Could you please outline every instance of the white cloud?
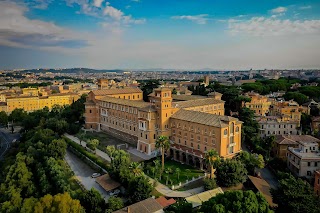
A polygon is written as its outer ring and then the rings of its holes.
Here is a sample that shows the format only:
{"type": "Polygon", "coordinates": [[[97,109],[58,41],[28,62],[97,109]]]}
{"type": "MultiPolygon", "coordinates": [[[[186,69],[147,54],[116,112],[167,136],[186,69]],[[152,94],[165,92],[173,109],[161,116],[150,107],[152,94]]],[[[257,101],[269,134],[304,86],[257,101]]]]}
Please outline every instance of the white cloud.
{"type": "Polygon", "coordinates": [[[83,39],[78,36],[78,34],[65,28],[60,27],[51,22],[47,22],[39,20],[26,18],[25,14],[28,10],[25,6],[19,5],[13,2],[6,2],[0,1],[0,44],[4,45],[21,47],[44,46],[61,46],[62,42],[66,47],[69,44],[76,45],[74,44],[86,43],[83,39]]]}
{"type": "Polygon", "coordinates": [[[272,18],[258,17],[254,17],[249,20],[237,22],[229,22],[229,29],[232,34],[246,34],[254,36],[268,36],[289,35],[317,34],[320,33],[320,20],[288,20],[290,19],[283,20],[272,18]]]}
{"type": "Polygon", "coordinates": [[[103,0],[94,0],[93,2],[94,6],[100,8],[101,7],[103,2],[105,1],[103,0]]]}
{"type": "Polygon", "coordinates": [[[286,7],[278,7],[273,9],[272,8],[271,13],[277,14],[275,13],[284,13],[288,10],[287,9],[286,7]]]}
{"type": "Polygon", "coordinates": [[[303,6],[299,7],[300,10],[304,10],[311,9],[313,7],[310,5],[306,5],[308,6],[303,6]]]}
{"type": "Polygon", "coordinates": [[[170,18],[174,19],[183,20],[188,20],[198,24],[206,24],[208,20],[207,16],[209,15],[207,14],[201,14],[199,15],[190,15],[174,16],[170,18]]]}
{"type": "Polygon", "coordinates": [[[111,6],[106,6],[105,10],[104,8],[103,14],[108,16],[116,20],[120,21],[122,18],[124,14],[122,11],[111,6]]]}

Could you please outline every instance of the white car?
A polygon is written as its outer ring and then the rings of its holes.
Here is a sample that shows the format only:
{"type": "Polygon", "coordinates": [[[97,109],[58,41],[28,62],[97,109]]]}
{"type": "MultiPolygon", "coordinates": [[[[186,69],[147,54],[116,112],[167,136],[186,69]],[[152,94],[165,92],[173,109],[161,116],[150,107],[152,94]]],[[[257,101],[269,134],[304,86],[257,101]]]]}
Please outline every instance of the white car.
{"type": "Polygon", "coordinates": [[[99,173],[94,173],[90,176],[93,178],[95,178],[101,176],[101,174],[99,173]]]}
{"type": "Polygon", "coordinates": [[[118,195],[120,192],[120,190],[119,189],[115,189],[115,190],[110,192],[110,194],[109,192],[110,196],[118,195]]]}

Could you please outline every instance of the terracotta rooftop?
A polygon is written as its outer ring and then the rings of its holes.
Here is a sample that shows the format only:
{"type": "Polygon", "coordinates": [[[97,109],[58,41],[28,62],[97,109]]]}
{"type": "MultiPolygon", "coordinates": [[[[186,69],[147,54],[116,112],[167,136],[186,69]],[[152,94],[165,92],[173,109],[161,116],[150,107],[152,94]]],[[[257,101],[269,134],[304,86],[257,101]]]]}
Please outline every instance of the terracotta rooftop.
{"type": "Polygon", "coordinates": [[[156,200],[152,198],[148,198],[148,199],[138,202],[119,210],[118,210],[113,213],[152,213],[157,212],[163,209],[163,206],[159,204],[156,200]]]}
{"type": "Polygon", "coordinates": [[[217,127],[226,127],[228,126],[227,122],[232,121],[236,121],[237,123],[242,122],[236,118],[228,116],[224,116],[211,114],[203,112],[194,111],[181,109],[173,115],[170,117],[173,119],[183,120],[186,121],[205,125],[217,127]]]}
{"type": "Polygon", "coordinates": [[[145,108],[150,106],[150,103],[142,101],[136,100],[123,99],[119,98],[110,97],[106,96],[106,97],[97,98],[98,100],[107,102],[112,103],[128,106],[139,108],[145,108]]]}
{"type": "Polygon", "coordinates": [[[320,142],[320,140],[310,135],[279,135],[275,137],[275,142],[279,144],[289,145],[293,144],[294,145],[298,143],[299,142],[305,143],[316,142],[320,142]]]}
{"type": "Polygon", "coordinates": [[[275,207],[278,205],[272,202],[272,196],[270,192],[271,187],[270,186],[264,179],[262,179],[255,177],[248,175],[250,176],[248,176],[250,180],[256,188],[265,198],[271,207],[275,207]]]}
{"type": "Polygon", "coordinates": [[[192,100],[200,99],[204,99],[206,98],[205,96],[195,95],[172,95],[173,100],[185,101],[192,100]]]}
{"type": "Polygon", "coordinates": [[[176,103],[176,107],[181,108],[187,108],[201,106],[216,104],[222,104],[225,102],[221,100],[217,100],[212,98],[208,98],[204,97],[203,99],[190,100],[186,101],[182,101],[173,103],[173,107],[176,103]]]}
{"type": "Polygon", "coordinates": [[[156,199],[156,201],[164,208],[168,207],[168,206],[173,204],[177,202],[172,198],[170,199],[169,200],[162,196],[156,199]]]}
{"type": "Polygon", "coordinates": [[[120,186],[121,186],[121,184],[117,182],[110,178],[111,177],[107,174],[101,176],[96,178],[96,182],[106,191],[107,191],[107,192],[117,188],[120,186]]]}
{"type": "Polygon", "coordinates": [[[98,90],[94,90],[92,91],[94,95],[99,96],[109,95],[122,94],[138,93],[142,93],[142,90],[139,88],[124,88],[122,89],[108,89],[98,90]]]}

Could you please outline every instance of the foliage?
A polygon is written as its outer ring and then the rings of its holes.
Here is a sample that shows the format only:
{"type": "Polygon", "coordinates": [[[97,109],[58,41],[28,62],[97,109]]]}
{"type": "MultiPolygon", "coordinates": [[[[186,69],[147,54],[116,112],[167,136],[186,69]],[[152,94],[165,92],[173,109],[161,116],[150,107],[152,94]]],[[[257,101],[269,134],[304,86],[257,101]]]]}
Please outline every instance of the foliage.
{"type": "Polygon", "coordinates": [[[64,193],[62,194],[58,194],[54,196],[50,195],[51,194],[46,195],[38,200],[34,198],[30,198],[26,199],[25,200],[22,207],[21,212],[28,213],[39,213],[43,212],[50,213],[82,213],[85,211],[84,210],[80,204],[79,200],[75,200],[71,198],[71,197],[68,193],[64,193]]]}
{"type": "Polygon", "coordinates": [[[166,209],[165,210],[166,213],[192,213],[192,204],[187,202],[185,199],[179,199],[181,200],[177,200],[177,202],[171,205],[166,209]]]}
{"type": "Polygon", "coordinates": [[[96,155],[92,153],[87,151],[84,147],[69,139],[65,137],[64,138],[65,140],[69,146],[71,146],[80,153],[87,157],[95,163],[101,167],[107,170],[109,169],[109,168],[105,162],[100,158],[96,155]]]}
{"type": "Polygon", "coordinates": [[[207,190],[211,190],[217,188],[216,180],[211,178],[205,178],[204,181],[204,189],[207,190]]]}
{"type": "Polygon", "coordinates": [[[241,213],[248,213],[246,212],[255,213],[271,213],[274,211],[270,210],[268,202],[265,199],[260,193],[255,193],[251,191],[227,191],[224,193],[217,194],[216,196],[211,198],[207,201],[203,203],[200,209],[200,212],[224,213],[234,212],[241,213]]]}
{"type": "Polygon", "coordinates": [[[313,213],[320,212],[320,202],[319,197],[315,197],[313,190],[308,183],[299,178],[298,179],[294,177],[290,174],[284,174],[280,175],[280,182],[279,180],[280,185],[276,190],[272,189],[271,192],[274,202],[278,204],[277,212],[282,212],[295,213],[304,212],[313,213]]]}
{"type": "Polygon", "coordinates": [[[132,173],[135,177],[140,176],[144,173],[143,172],[142,165],[140,163],[136,162],[131,162],[131,165],[130,163],[129,168],[132,173]]]}
{"type": "Polygon", "coordinates": [[[287,92],[283,97],[284,99],[288,101],[288,100],[292,100],[296,101],[299,105],[301,105],[305,103],[309,100],[308,96],[305,95],[299,92],[287,92]]]}
{"type": "MultiPolygon", "coordinates": [[[[87,191],[84,192],[80,194],[79,199],[81,204],[85,209],[87,213],[103,213],[106,206],[105,203],[104,199],[103,199],[98,191],[92,188],[91,190],[87,191]]],[[[109,204],[110,206],[110,201],[111,197],[109,200],[109,204]]]]}
{"type": "Polygon", "coordinates": [[[143,92],[143,100],[147,102],[149,101],[148,99],[148,95],[152,93],[155,88],[158,88],[159,84],[160,86],[159,80],[149,80],[146,82],[142,82],[140,83],[140,87],[143,92]]]}
{"type": "Polygon", "coordinates": [[[140,176],[135,178],[130,181],[128,187],[127,192],[129,196],[129,199],[131,203],[139,202],[140,201],[149,198],[153,189],[153,187],[149,182],[149,178],[148,178],[144,176],[140,176]]]}
{"type": "Polygon", "coordinates": [[[213,179],[214,177],[214,167],[216,167],[216,166],[219,161],[219,156],[217,151],[212,149],[210,150],[209,151],[205,153],[205,161],[210,167],[210,178],[213,179]]]}
{"type": "Polygon", "coordinates": [[[1,111],[0,112],[0,125],[7,126],[9,117],[8,116],[6,113],[7,112],[1,111]]]}
{"type": "Polygon", "coordinates": [[[87,147],[91,149],[92,150],[96,150],[96,149],[99,144],[100,143],[98,139],[92,139],[87,142],[87,147]]]}
{"type": "Polygon", "coordinates": [[[247,171],[243,163],[237,160],[233,159],[228,159],[221,161],[221,162],[217,168],[215,174],[216,172],[216,178],[219,185],[228,187],[231,186],[235,186],[246,181],[247,177],[247,171]]]}
{"type": "Polygon", "coordinates": [[[114,196],[111,196],[108,200],[108,210],[111,210],[111,212],[118,210],[124,207],[124,204],[122,199],[114,196]]]}
{"type": "Polygon", "coordinates": [[[241,151],[236,157],[236,159],[240,161],[244,165],[247,170],[249,174],[253,175],[254,173],[254,169],[257,168],[264,168],[265,165],[263,157],[261,154],[252,154],[248,152],[244,151],[241,151]]]}
{"type": "Polygon", "coordinates": [[[165,153],[170,147],[170,142],[168,137],[166,136],[159,136],[157,140],[156,141],[155,148],[156,146],[156,148],[161,150],[162,158],[162,165],[161,170],[163,173],[164,169],[164,157],[165,153]]]}

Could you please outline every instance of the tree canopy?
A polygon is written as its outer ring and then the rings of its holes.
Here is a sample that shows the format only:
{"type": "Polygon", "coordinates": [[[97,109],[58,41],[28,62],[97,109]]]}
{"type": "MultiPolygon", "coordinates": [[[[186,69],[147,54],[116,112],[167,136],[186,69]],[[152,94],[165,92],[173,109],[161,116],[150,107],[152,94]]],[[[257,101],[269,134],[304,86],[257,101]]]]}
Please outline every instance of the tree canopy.
{"type": "Polygon", "coordinates": [[[302,212],[315,213],[320,213],[320,201],[319,197],[316,197],[312,188],[308,183],[299,178],[294,178],[291,174],[285,173],[280,175],[280,182],[279,180],[280,185],[276,190],[272,189],[271,192],[273,198],[273,202],[278,204],[277,212],[298,213],[302,212]]]}
{"type": "Polygon", "coordinates": [[[224,186],[228,187],[231,186],[235,186],[246,181],[247,177],[247,171],[243,163],[237,160],[233,159],[228,159],[221,161],[218,166],[215,173],[217,182],[220,186],[224,186]]]}
{"type": "Polygon", "coordinates": [[[223,213],[271,213],[274,211],[270,210],[268,202],[265,199],[260,193],[255,193],[250,190],[248,191],[226,191],[225,193],[217,194],[216,196],[211,198],[207,201],[203,203],[200,209],[200,212],[223,213]]]}

